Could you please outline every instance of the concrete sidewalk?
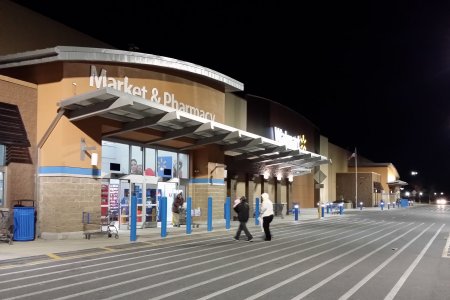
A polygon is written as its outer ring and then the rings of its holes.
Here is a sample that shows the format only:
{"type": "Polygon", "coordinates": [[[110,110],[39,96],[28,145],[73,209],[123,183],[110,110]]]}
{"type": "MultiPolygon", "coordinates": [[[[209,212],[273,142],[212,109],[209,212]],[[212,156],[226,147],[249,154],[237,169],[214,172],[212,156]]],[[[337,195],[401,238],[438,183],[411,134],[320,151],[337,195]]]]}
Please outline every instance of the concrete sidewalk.
{"type": "MultiPolygon", "coordinates": [[[[189,238],[189,236],[202,235],[229,235],[231,240],[236,230],[239,223],[235,221],[230,221],[230,229],[226,229],[225,220],[213,222],[212,231],[207,231],[207,224],[200,224],[199,228],[192,228],[192,234],[186,234],[186,227],[167,227],[167,236],[161,237],[161,228],[155,228],[137,229],[137,241],[130,241],[130,230],[119,230],[119,238],[115,240],[114,235],[109,239],[106,234],[93,234],[90,239],[86,239],[80,233],[80,239],[46,240],[38,238],[32,241],[14,241],[11,246],[5,242],[0,244],[0,267],[7,265],[34,260],[60,259],[70,257],[74,257],[91,253],[98,253],[99,249],[105,251],[110,251],[116,249],[125,249],[129,247],[138,247],[152,243],[163,242],[175,238],[189,238]]],[[[272,224],[295,222],[301,222],[319,219],[319,213],[317,209],[301,209],[299,216],[298,221],[294,221],[294,215],[288,215],[283,218],[276,216],[272,224]]],[[[255,225],[255,221],[252,217],[248,223],[248,227],[251,232],[260,232],[260,227],[255,225]]],[[[323,218],[337,217],[341,217],[346,215],[338,215],[326,214],[326,210],[323,218]]]]}

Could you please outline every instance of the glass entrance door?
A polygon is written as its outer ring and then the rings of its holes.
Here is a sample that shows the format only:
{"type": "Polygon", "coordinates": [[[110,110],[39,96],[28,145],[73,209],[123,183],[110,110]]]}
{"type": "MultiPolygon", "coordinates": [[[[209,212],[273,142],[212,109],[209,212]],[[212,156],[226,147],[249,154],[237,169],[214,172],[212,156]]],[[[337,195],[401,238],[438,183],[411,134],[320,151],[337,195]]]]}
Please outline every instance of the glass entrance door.
{"type": "Polygon", "coordinates": [[[142,198],[146,195],[143,188],[143,184],[141,183],[133,183],[132,181],[131,186],[132,192],[132,196],[136,196],[137,200],[136,224],[137,228],[143,228],[144,221],[145,201],[145,197],[144,199],[142,198]],[[134,191],[133,189],[134,186],[134,191]]]}
{"type": "Polygon", "coordinates": [[[4,173],[2,167],[0,167],[0,207],[3,207],[5,205],[4,194],[4,173]]]}
{"type": "Polygon", "coordinates": [[[119,189],[120,199],[119,220],[119,228],[122,230],[128,230],[129,228],[129,216],[130,194],[130,184],[128,180],[120,180],[120,185],[119,189]]]}
{"type": "Polygon", "coordinates": [[[120,206],[119,225],[120,229],[128,230],[130,223],[130,213],[131,197],[135,196],[137,200],[137,204],[136,225],[138,229],[150,227],[156,227],[158,212],[158,196],[162,195],[160,190],[158,192],[156,183],[148,183],[145,176],[134,175],[131,179],[120,179],[120,206]]]}
{"type": "MultiPolygon", "coordinates": [[[[157,188],[161,191],[161,196],[167,198],[167,226],[172,226],[172,206],[177,189],[177,184],[172,182],[158,182],[157,188]]],[[[161,225],[161,218],[159,218],[158,221],[158,227],[162,226],[161,225]]]]}
{"type": "Polygon", "coordinates": [[[145,193],[145,204],[144,208],[145,214],[145,221],[143,225],[144,228],[157,227],[158,205],[157,199],[161,196],[161,190],[158,190],[156,184],[148,184],[148,183],[144,185],[146,186],[145,193]]]}

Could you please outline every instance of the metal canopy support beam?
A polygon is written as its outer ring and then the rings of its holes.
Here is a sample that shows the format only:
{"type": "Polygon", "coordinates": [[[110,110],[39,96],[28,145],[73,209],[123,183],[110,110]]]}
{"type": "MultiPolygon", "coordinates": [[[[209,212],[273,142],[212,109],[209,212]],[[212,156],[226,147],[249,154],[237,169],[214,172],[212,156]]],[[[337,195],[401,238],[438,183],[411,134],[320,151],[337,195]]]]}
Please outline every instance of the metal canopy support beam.
{"type": "Polygon", "coordinates": [[[263,150],[264,149],[261,145],[263,144],[262,139],[263,138],[258,138],[250,140],[249,140],[237,142],[238,143],[231,144],[224,146],[224,151],[228,151],[233,150],[233,151],[238,150],[244,148],[252,148],[260,146],[263,150]]]}
{"type": "Polygon", "coordinates": [[[218,143],[223,141],[227,141],[235,139],[239,139],[240,135],[239,131],[233,131],[235,132],[221,134],[206,138],[197,140],[196,144],[179,149],[183,151],[192,149],[196,148],[210,144],[218,143]]]}
{"type": "Polygon", "coordinates": [[[189,150],[193,149],[210,144],[213,144],[223,140],[228,134],[229,133],[225,133],[225,134],[218,135],[210,137],[197,140],[198,141],[194,144],[186,147],[180,148],[181,151],[189,150]]]}
{"type": "Polygon", "coordinates": [[[300,150],[293,150],[291,151],[285,152],[269,156],[257,158],[257,159],[252,160],[252,162],[261,162],[268,161],[268,160],[272,161],[280,159],[287,159],[291,160],[311,157],[311,154],[307,154],[299,151],[300,150]]]}
{"type": "MultiPolygon", "coordinates": [[[[69,110],[72,109],[72,105],[81,105],[79,104],[85,101],[90,101],[94,99],[104,101],[114,98],[115,99],[121,97],[115,89],[109,88],[102,88],[104,89],[100,89],[90,92],[74,96],[65,100],[59,102],[58,105],[63,108],[65,108],[69,110]]],[[[122,95],[126,95],[127,94],[121,93],[122,95]]]]}
{"type": "Polygon", "coordinates": [[[313,171],[310,169],[306,169],[303,168],[299,169],[292,169],[293,172],[295,176],[297,176],[305,174],[309,174],[313,171]]]}
{"type": "Polygon", "coordinates": [[[100,102],[69,112],[68,116],[71,121],[76,121],[87,118],[105,113],[121,107],[130,106],[134,103],[130,98],[113,98],[100,102]]]}
{"type": "Polygon", "coordinates": [[[238,140],[242,138],[242,134],[240,130],[236,130],[236,131],[229,132],[224,140],[225,141],[238,140]]]}
{"type": "Polygon", "coordinates": [[[238,156],[233,157],[237,160],[250,159],[253,163],[254,159],[251,158],[253,157],[259,157],[264,155],[264,157],[270,158],[273,156],[269,154],[271,154],[276,155],[277,153],[289,151],[288,150],[286,146],[277,146],[273,147],[269,147],[263,150],[256,151],[244,153],[238,156]]]}
{"type": "Polygon", "coordinates": [[[167,113],[156,123],[165,123],[177,120],[180,120],[180,115],[178,111],[174,111],[167,113]]]}
{"type": "Polygon", "coordinates": [[[166,115],[166,113],[162,113],[154,116],[127,123],[123,125],[122,129],[104,134],[103,137],[107,137],[127,132],[141,129],[152,126],[153,125],[166,115]]]}
{"type": "Polygon", "coordinates": [[[328,164],[332,162],[328,159],[325,159],[321,158],[321,160],[307,163],[303,164],[303,166],[313,167],[324,164],[328,164]]]}
{"type": "Polygon", "coordinates": [[[197,133],[203,131],[207,130],[211,127],[205,126],[204,125],[206,124],[199,124],[201,125],[197,125],[189,127],[188,127],[178,130],[176,130],[164,133],[164,135],[160,138],[147,142],[146,145],[154,144],[157,143],[182,137],[183,137],[189,134],[197,133]]]}
{"type": "Polygon", "coordinates": [[[317,157],[314,157],[303,159],[291,161],[290,164],[292,164],[294,166],[302,166],[307,165],[307,164],[312,162],[316,162],[322,159],[320,156],[315,156],[317,157]]]}
{"type": "Polygon", "coordinates": [[[293,161],[298,160],[296,161],[305,160],[311,158],[311,154],[307,153],[309,154],[302,154],[294,156],[287,157],[281,158],[280,159],[270,160],[270,158],[266,158],[265,160],[269,159],[270,163],[265,165],[268,166],[276,165],[284,163],[291,164],[293,164],[289,162],[293,161]]]}
{"type": "Polygon", "coordinates": [[[212,122],[208,122],[201,124],[195,131],[195,133],[198,133],[208,131],[214,130],[214,124],[213,126],[212,122]]]}

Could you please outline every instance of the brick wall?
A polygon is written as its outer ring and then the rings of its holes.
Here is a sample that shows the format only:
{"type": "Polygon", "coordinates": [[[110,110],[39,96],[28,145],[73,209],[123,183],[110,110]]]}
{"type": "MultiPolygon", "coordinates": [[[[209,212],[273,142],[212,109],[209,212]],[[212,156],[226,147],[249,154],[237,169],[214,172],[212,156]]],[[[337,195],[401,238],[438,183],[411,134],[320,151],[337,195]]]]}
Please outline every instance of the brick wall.
{"type": "Polygon", "coordinates": [[[212,220],[223,220],[224,212],[224,207],[226,191],[226,185],[196,184],[191,184],[190,188],[192,199],[192,209],[200,207],[201,211],[201,216],[192,218],[194,222],[207,222],[208,197],[212,197],[212,220]]]}
{"type": "Polygon", "coordinates": [[[82,222],[82,212],[91,212],[91,222],[100,223],[100,204],[101,180],[92,178],[72,177],[39,177],[40,189],[39,208],[37,230],[42,238],[53,239],[62,239],[75,235],[82,237],[81,233],[84,228],[82,222]]]}

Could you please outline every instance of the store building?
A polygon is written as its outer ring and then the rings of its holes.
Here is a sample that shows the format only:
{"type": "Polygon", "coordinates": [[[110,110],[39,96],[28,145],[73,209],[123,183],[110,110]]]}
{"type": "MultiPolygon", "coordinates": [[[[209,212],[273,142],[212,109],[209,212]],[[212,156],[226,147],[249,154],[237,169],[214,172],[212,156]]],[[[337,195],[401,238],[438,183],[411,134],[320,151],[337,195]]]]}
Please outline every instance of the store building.
{"type": "MultiPolygon", "coordinates": [[[[93,216],[110,217],[119,222],[121,228],[128,228],[128,197],[135,194],[138,199],[137,223],[139,227],[154,226],[157,220],[158,196],[167,196],[169,206],[174,195],[180,191],[192,198],[193,206],[203,212],[197,217],[200,221],[205,219],[208,197],[213,197],[213,219],[223,218],[224,198],[244,194],[253,200],[263,192],[268,192],[275,203],[290,205],[293,201],[292,190],[298,180],[300,188],[306,192],[305,200],[318,198],[313,181],[298,179],[301,174],[313,174],[318,165],[331,163],[325,156],[319,155],[319,131],[297,114],[278,104],[258,98],[244,99],[233,93],[243,91],[243,84],[218,72],[183,61],[146,54],[108,49],[73,47],[57,47],[7,55],[0,57],[0,71],[3,76],[2,97],[18,107],[31,107],[33,118],[21,116],[27,130],[32,167],[29,173],[28,187],[34,186],[34,193],[28,197],[37,199],[38,215],[38,233],[45,238],[55,237],[64,238],[82,230],[81,212],[90,212],[93,216]],[[254,110],[257,105],[259,110],[256,118],[254,110]],[[9,94],[23,95],[9,98],[9,94]]],[[[5,185],[12,192],[24,186],[8,179],[17,167],[11,164],[5,171],[5,185]]]]}
{"type": "Polygon", "coordinates": [[[127,229],[129,220],[129,197],[134,194],[138,199],[137,225],[143,228],[157,225],[158,196],[168,196],[169,204],[175,194],[181,192],[192,199],[196,222],[205,222],[208,197],[213,198],[213,219],[223,219],[225,197],[235,198],[243,194],[254,201],[265,191],[275,203],[284,207],[284,214],[296,204],[306,208],[337,199],[337,173],[348,171],[348,151],[328,142],[316,126],[294,111],[268,99],[245,94],[244,84],[219,72],[184,61],[150,54],[116,50],[104,43],[34,13],[8,1],[0,3],[0,19],[6,29],[0,40],[0,114],[14,118],[1,124],[0,147],[0,207],[9,207],[17,199],[35,199],[37,208],[37,235],[46,238],[80,237],[83,229],[82,212],[89,212],[98,220],[109,217],[118,222],[120,228],[127,229]],[[14,26],[17,19],[23,20],[25,26],[14,26]],[[77,45],[81,47],[57,45],[77,45]]]}

